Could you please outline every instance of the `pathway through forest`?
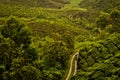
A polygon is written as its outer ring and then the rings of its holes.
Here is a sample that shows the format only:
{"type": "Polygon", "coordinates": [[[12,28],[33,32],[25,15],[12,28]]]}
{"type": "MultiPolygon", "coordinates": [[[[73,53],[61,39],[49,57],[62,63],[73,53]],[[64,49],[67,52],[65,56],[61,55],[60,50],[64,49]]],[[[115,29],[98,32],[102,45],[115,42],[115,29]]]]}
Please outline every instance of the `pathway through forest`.
{"type": "MultiPolygon", "coordinates": [[[[78,58],[79,54],[77,51],[72,57],[70,61],[70,65],[69,68],[70,66],[69,71],[65,80],[69,80],[70,78],[70,76],[72,72],[73,64],[74,58],[77,58],[78,58]],[[76,56],[77,56],[78,57],[76,57],[76,56]]],[[[75,59],[75,64],[74,75],[76,74],[77,70],[77,64],[76,63],[77,59],[75,59]]]]}

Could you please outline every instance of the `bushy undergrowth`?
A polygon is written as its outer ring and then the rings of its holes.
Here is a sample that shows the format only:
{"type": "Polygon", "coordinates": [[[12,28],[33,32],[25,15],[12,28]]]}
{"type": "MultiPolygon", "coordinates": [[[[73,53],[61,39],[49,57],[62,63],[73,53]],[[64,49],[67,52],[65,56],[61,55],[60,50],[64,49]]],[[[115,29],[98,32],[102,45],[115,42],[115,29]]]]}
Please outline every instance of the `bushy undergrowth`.
{"type": "Polygon", "coordinates": [[[91,43],[91,44],[85,46],[81,49],[80,49],[79,53],[80,57],[79,55],[78,69],[78,72],[76,76],[74,76],[72,80],[118,80],[120,79],[119,75],[120,77],[120,58],[119,60],[120,56],[120,34],[114,34],[112,35],[108,38],[104,40],[91,43]]]}

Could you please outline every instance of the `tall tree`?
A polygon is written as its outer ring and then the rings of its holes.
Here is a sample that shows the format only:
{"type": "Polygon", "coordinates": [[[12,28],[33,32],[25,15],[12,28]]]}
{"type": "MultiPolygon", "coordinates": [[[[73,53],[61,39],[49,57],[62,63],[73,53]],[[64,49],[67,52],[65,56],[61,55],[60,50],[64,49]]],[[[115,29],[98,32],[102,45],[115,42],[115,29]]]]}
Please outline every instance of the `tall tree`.
{"type": "MultiPolygon", "coordinates": [[[[0,45],[1,43],[0,48],[4,50],[0,51],[0,53],[2,53],[4,58],[5,72],[5,80],[10,80],[11,69],[12,65],[11,63],[16,59],[20,57],[22,57],[24,61],[23,62],[22,64],[23,66],[29,64],[27,63],[32,63],[37,57],[37,53],[35,49],[31,47],[30,48],[31,40],[31,34],[30,30],[26,27],[24,23],[20,21],[16,18],[12,16],[6,21],[6,22],[4,26],[2,28],[1,33],[4,39],[3,39],[4,41],[0,43],[0,45]]],[[[20,63],[19,65],[21,65],[20,63]]],[[[13,68],[15,68],[14,66],[13,68]]]]}
{"type": "Polygon", "coordinates": [[[31,41],[31,34],[30,30],[26,27],[24,23],[15,18],[16,17],[11,16],[6,22],[2,29],[2,34],[5,38],[9,38],[15,42],[17,46],[21,46],[19,45],[24,44],[24,46],[29,45],[31,41]]]}
{"type": "Polygon", "coordinates": [[[47,50],[45,52],[46,56],[45,57],[45,61],[46,65],[48,65],[50,67],[55,67],[59,69],[60,67],[60,69],[65,68],[69,57],[68,53],[69,55],[69,51],[65,44],[66,43],[64,43],[60,41],[55,41],[57,42],[54,42],[50,45],[49,45],[47,50]]]}

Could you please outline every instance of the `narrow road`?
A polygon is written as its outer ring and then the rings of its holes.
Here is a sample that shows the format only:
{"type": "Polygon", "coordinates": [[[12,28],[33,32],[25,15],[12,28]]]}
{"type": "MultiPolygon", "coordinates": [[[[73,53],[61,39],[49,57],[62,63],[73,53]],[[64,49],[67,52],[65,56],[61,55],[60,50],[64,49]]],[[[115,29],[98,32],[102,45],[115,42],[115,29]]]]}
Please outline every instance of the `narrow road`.
{"type": "Polygon", "coordinates": [[[77,62],[79,57],[79,53],[77,52],[75,56],[75,65],[73,77],[74,76],[77,74],[77,62]]]}
{"type": "Polygon", "coordinates": [[[75,67],[73,76],[75,76],[77,72],[77,60],[75,60],[75,67]]]}
{"type": "Polygon", "coordinates": [[[78,53],[77,51],[72,57],[70,61],[70,66],[68,74],[65,80],[69,80],[70,78],[71,72],[72,74],[73,62],[75,57],[78,53]]]}

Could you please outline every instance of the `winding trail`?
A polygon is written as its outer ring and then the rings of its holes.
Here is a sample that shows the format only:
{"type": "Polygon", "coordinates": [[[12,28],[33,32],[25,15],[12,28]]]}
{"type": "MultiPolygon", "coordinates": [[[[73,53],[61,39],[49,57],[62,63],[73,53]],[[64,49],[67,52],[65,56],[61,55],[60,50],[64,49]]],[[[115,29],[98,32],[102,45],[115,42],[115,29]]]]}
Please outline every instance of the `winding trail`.
{"type": "MultiPolygon", "coordinates": [[[[76,57],[76,55],[78,55],[80,53],[77,52],[72,57],[70,61],[70,68],[69,68],[69,71],[65,80],[69,80],[70,79],[70,76],[72,72],[72,68],[73,68],[73,61],[74,61],[74,59],[76,57]]],[[[74,76],[76,73],[77,72],[76,67],[75,70],[74,70],[75,72],[74,72],[74,76]]],[[[75,61],[77,61],[77,59],[75,61]]],[[[78,56],[77,56],[78,57],[78,56]]],[[[75,64],[76,64],[76,63],[75,64]]],[[[75,65],[76,66],[76,65],[75,65]]]]}
{"type": "Polygon", "coordinates": [[[75,60],[75,67],[73,76],[75,76],[77,72],[77,60],[75,60]]]}

